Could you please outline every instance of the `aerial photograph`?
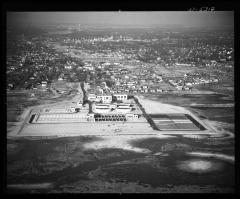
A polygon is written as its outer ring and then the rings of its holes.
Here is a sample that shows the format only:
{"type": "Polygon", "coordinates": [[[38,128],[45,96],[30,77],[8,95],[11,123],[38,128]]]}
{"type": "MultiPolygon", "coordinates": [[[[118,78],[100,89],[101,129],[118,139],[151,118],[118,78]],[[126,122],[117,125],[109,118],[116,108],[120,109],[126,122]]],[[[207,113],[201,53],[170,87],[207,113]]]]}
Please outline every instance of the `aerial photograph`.
{"type": "Polygon", "coordinates": [[[6,16],[6,105],[7,109],[6,174],[6,192],[10,194],[23,193],[46,193],[50,194],[63,193],[115,193],[119,194],[136,193],[235,193],[235,130],[234,61],[234,11],[118,11],[7,11],[6,16]]]}

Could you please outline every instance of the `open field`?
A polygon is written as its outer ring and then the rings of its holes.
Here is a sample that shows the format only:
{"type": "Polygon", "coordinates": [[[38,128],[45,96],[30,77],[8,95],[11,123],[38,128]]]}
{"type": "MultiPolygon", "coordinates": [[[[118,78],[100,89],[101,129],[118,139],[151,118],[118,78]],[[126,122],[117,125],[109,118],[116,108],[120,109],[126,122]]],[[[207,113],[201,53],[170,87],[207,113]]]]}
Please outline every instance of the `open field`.
{"type": "Polygon", "coordinates": [[[158,137],[149,135],[145,136],[138,136],[119,136],[97,137],[67,137],[63,138],[28,140],[30,139],[8,140],[7,147],[8,159],[7,176],[8,192],[13,193],[98,193],[104,192],[121,193],[183,193],[234,193],[234,143],[232,139],[221,140],[221,139],[203,137],[187,138],[180,136],[169,136],[159,135],[158,137]]]}
{"type": "Polygon", "coordinates": [[[177,94],[145,94],[146,98],[149,99],[160,102],[180,106],[188,106],[192,104],[207,104],[205,105],[212,104],[221,104],[234,103],[234,98],[230,96],[221,94],[210,93],[208,94],[190,94],[192,93],[184,94],[179,94],[175,93],[177,94]]]}
{"type": "Polygon", "coordinates": [[[185,73],[191,73],[195,71],[196,70],[192,67],[186,66],[178,66],[164,67],[160,65],[158,65],[154,67],[155,71],[159,73],[163,74],[163,76],[171,78],[181,78],[183,77],[185,73]],[[173,72],[174,70],[174,74],[173,72]]]}
{"type": "Polygon", "coordinates": [[[210,121],[213,121],[222,122],[223,127],[231,131],[232,132],[234,132],[235,111],[234,108],[234,98],[231,96],[219,94],[201,94],[203,95],[197,94],[199,95],[193,94],[194,95],[187,94],[183,95],[171,94],[166,94],[162,95],[146,95],[146,98],[149,99],[156,101],[170,104],[174,105],[183,106],[190,111],[200,118],[207,119],[210,121]],[[233,106],[227,106],[231,104],[233,104],[233,106]],[[200,104],[202,106],[197,106],[200,104]]]}

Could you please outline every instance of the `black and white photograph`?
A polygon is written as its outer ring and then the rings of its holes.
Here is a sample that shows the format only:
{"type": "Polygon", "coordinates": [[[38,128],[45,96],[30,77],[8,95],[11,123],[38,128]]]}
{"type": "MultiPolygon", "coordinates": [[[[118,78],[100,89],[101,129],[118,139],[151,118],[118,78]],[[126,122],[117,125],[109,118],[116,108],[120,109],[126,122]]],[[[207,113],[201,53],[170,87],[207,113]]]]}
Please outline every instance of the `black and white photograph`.
{"type": "Polygon", "coordinates": [[[23,193],[31,194],[94,193],[115,193],[119,194],[138,193],[235,193],[235,137],[234,32],[234,11],[217,10],[213,7],[207,7],[202,10],[189,7],[188,10],[131,11],[127,10],[99,11],[31,11],[6,11],[6,107],[7,112],[6,171],[6,192],[10,194],[23,193]]]}

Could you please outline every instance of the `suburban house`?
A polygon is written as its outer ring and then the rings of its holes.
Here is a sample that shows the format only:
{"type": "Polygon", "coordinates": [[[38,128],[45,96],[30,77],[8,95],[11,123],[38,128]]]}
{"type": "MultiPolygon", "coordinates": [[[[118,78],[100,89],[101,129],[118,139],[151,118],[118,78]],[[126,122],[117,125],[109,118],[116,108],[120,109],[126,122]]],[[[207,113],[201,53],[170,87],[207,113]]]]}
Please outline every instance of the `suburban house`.
{"type": "Polygon", "coordinates": [[[42,81],[41,84],[42,88],[46,88],[47,84],[47,82],[46,81],[42,81]]]}

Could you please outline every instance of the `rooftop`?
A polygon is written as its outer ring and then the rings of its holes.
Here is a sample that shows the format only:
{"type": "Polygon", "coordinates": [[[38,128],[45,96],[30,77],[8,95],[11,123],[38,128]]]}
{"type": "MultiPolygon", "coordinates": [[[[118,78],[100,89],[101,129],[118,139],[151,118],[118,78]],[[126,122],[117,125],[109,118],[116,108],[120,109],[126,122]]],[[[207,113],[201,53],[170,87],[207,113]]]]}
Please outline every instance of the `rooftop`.
{"type": "Polygon", "coordinates": [[[128,93],[122,92],[120,93],[115,93],[112,95],[128,95],[128,93]]]}

